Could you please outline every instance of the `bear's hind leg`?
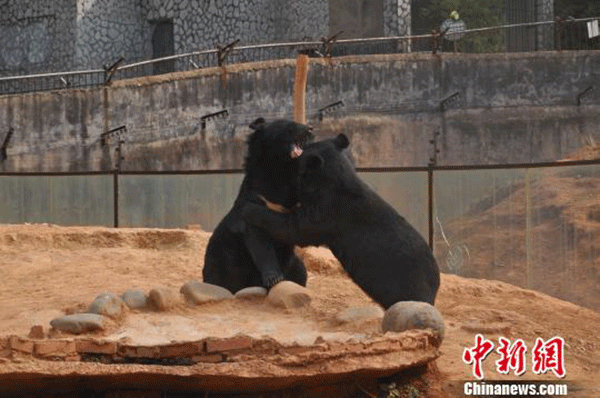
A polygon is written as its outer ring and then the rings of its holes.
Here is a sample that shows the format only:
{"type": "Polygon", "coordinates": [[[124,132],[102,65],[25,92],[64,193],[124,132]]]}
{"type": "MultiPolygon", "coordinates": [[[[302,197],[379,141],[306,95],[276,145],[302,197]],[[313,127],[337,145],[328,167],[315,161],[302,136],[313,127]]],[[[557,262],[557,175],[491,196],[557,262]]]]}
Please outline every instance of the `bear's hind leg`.
{"type": "Polygon", "coordinates": [[[244,235],[244,241],[249,252],[256,267],[260,273],[262,278],[262,286],[268,289],[285,279],[277,255],[275,248],[276,243],[273,238],[264,231],[254,227],[247,225],[244,235]]]}
{"type": "Polygon", "coordinates": [[[305,267],[302,261],[299,257],[294,254],[290,256],[289,264],[283,269],[285,279],[296,283],[302,286],[306,287],[307,281],[307,272],[305,267]]]}

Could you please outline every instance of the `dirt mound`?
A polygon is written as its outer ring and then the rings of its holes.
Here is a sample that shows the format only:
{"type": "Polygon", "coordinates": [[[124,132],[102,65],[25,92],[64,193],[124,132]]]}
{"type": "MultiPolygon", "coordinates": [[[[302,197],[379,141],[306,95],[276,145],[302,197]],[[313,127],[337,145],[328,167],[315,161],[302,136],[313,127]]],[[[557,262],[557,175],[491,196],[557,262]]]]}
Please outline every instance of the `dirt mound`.
{"type": "Polygon", "coordinates": [[[587,160],[600,159],[600,144],[595,143],[590,136],[590,143],[582,147],[578,150],[570,154],[563,159],[563,161],[582,160],[587,160]]]}
{"type": "Polygon", "coordinates": [[[497,279],[519,286],[547,293],[553,296],[600,311],[600,207],[597,200],[600,193],[600,166],[570,168],[538,171],[533,174],[529,185],[519,182],[505,189],[492,200],[484,200],[458,219],[450,222],[443,228],[449,240],[460,243],[468,252],[464,254],[462,263],[458,269],[453,269],[448,261],[448,247],[441,237],[436,241],[436,255],[444,271],[469,277],[497,279]]]}
{"type": "Polygon", "coordinates": [[[104,248],[127,247],[143,249],[168,249],[176,246],[189,244],[191,236],[186,230],[152,229],[121,229],[117,230],[108,228],[91,230],[85,227],[63,227],[52,225],[5,225],[0,230],[0,247],[24,249],[28,247],[43,248],[77,249],[90,248],[104,248]]]}

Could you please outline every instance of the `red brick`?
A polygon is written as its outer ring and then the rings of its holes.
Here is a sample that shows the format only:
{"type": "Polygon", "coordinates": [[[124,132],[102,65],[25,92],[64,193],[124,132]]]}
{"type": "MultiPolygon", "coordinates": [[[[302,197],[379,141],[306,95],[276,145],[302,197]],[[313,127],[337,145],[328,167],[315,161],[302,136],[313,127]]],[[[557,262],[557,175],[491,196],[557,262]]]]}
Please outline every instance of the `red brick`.
{"type": "Polygon", "coordinates": [[[75,341],[71,340],[46,340],[35,342],[35,354],[41,356],[57,356],[62,357],[75,355],[77,354],[76,345],[75,341]]]}
{"type": "Polygon", "coordinates": [[[110,342],[91,340],[80,340],[76,342],[77,352],[81,353],[96,354],[107,354],[111,355],[117,353],[117,342],[110,342]]]}
{"type": "Polygon", "coordinates": [[[160,358],[181,357],[187,357],[203,353],[204,341],[197,341],[195,342],[178,343],[167,345],[161,346],[159,347],[160,353],[160,358]]]}
{"type": "Polygon", "coordinates": [[[348,342],[346,343],[328,343],[329,351],[333,353],[357,353],[364,352],[365,347],[363,343],[357,342],[348,342]]]}
{"type": "Polygon", "coordinates": [[[282,347],[280,343],[275,340],[271,338],[263,339],[253,340],[252,349],[252,353],[259,355],[273,355],[277,353],[282,347]]]}
{"type": "Polygon", "coordinates": [[[16,336],[9,336],[9,342],[10,348],[13,350],[30,354],[33,353],[34,347],[34,343],[33,341],[16,336]]]}
{"type": "Polygon", "coordinates": [[[221,362],[225,359],[224,358],[222,354],[211,354],[207,355],[201,355],[193,356],[192,359],[193,361],[198,362],[213,363],[217,363],[221,362]]]}
{"type": "Polygon", "coordinates": [[[291,355],[297,355],[310,352],[321,352],[326,350],[328,348],[324,345],[308,346],[300,346],[298,345],[294,346],[282,347],[279,352],[291,355]]]}
{"type": "Polygon", "coordinates": [[[401,347],[398,341],[384,340],[377,340],[366,343],[366,347],[369,349],[377,351],[392,351],[400,349],[401,347]]]}
{"type": "Polygon", "coordinates": [[[134,346],[118,345],[118,354],[124,357],[141,358],[155,358],[159,357],[160,352],[159,347],[155,346],[134,346]]]}
{"type": "Polygon", "coordinates": [[[11,348],[0,348],[0,363],[10,356],[12,352],[10,349],[11,348]]]}
{"type": "Polygon", "coordinates": [[[31,327],[29,334],[29,338],[36,339],[42,339],[45,337],[45,333],[44,329],[42,325],[35,325],[31,327]]]}
{"type": "Polygon", "coordinates": [[[160,353],[159,347],[153,346],[140,346],[136,348],[137,356],[137,357],[144,358],[155,358],[159,356],[159,351],[160,353]]]}
{"type": "Polygon", "coordinates": [[[209,353],[219,352],[252,348],[252,338],[248,336],[235,336],[230,338],[216,339],[210,339],[206,340],[206,352],[209,353]]]}

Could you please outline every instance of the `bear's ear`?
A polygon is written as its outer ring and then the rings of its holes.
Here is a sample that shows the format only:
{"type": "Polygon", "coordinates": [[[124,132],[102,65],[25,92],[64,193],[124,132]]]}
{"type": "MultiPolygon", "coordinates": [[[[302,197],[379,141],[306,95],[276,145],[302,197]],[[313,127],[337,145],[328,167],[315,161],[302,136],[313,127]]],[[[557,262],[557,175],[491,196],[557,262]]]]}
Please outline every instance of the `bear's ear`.
{"type": "Polygon", "coordinates": [[[306,171],[307,170],[314,170],[318,169],[323,165],[324,161],[322,157],[317,155],[308,155],[304,162],[306,171]]]}
{"type": "Polygon", "coordinates": [[[349,145],[349,140],[347,136],[345,134],[341,133],[334,139],[334,143],[337,148],[341,150],[347,148],[349,145]]]}
{"type": "Polygon", "coordinates": [[[259,117],[249,125],[250,128],[254,130],[256,130],[266,123],[264,118],[260,117],[259,117]]]}

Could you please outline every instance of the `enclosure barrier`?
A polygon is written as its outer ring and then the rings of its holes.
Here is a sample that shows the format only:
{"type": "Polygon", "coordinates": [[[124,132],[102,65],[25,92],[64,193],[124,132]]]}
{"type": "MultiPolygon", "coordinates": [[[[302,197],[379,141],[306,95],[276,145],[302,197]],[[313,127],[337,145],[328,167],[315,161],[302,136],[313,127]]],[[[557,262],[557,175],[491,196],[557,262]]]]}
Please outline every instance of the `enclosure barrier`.
{"type": "Polygon", "coordinates": [[[600,17],[577,19],[557,19],[549,21],[515,24],[465,30],[459,33],[450,33],[434,30],[428,34],[407,36],[396,36],[360,39],[338,39],[336,35],[325,37],[318,41],[308,41],[238,46],[239,40],[215,48],[164,57],[122,65],[123,58],[100,69],[0,77],[0,95],[62,89],[99,87],[108,84],[113,80],[126,79],[173,72],[182,72],[203,68],[277,59],[294,59],[300,52],[311,57],[335,57],[347,55],[361,55],[416,52],[426,52],[437,54],[446,51],[466,53],[488,53],[547,50],[579,50],[600,49],[600,37],[590,37],[588,30],[588,23],[597,23],[600,17]]]}
{"type": "MultiPolygon", "coordinates": [[[[463,276],[501,280],[547,293],[600,311],[600,296],[596,288],[600,282],[600,206],[597,201],[600,184],[600,159],[589,160],[506,165],[363,168],[358,170],[360,177],[369,184],[429,240],[442,271],[463,276]]],[[[243,177],[242,170],[213,170],[152,172],[114,171],[101,172],[29,173],[0,173],[0,224],[46,223],[65,225],[94,225],[110,227],[184,228],[197,225],[210,232],[232,206],[243,177]]]]}

